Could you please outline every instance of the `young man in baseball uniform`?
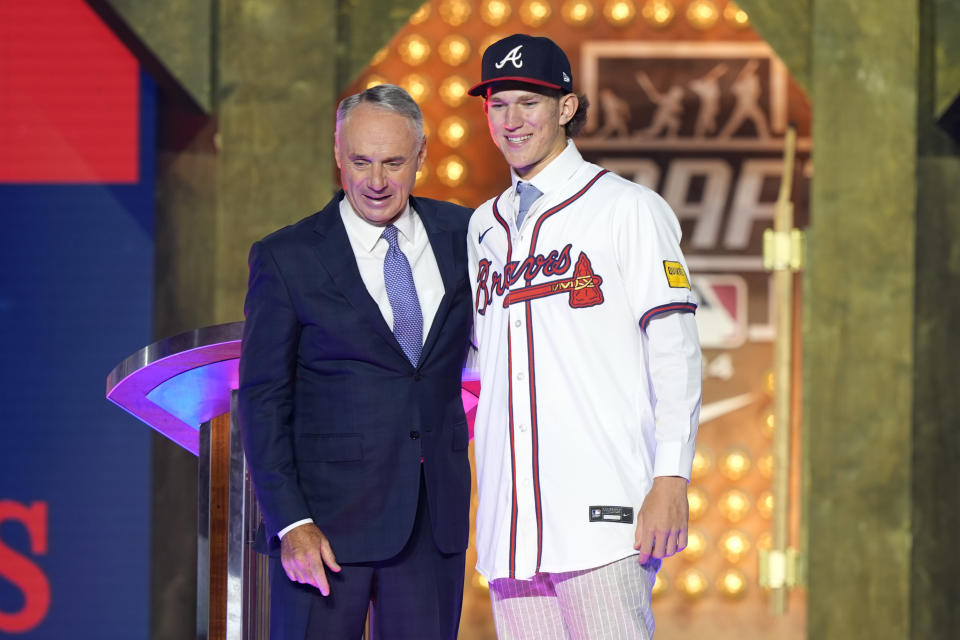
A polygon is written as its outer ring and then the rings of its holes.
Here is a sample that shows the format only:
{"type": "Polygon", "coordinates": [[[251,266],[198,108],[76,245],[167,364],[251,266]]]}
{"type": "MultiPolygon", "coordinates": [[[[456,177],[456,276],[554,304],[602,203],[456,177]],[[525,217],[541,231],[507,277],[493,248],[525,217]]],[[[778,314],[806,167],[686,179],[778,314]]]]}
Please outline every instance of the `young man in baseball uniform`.
{"type": "Polygon", "coordinates": [[[498,636],[502,639],[650,639],[654,629],[649,597],[661,559],[683,550],[687,542],[688,512],[686,489],[694,454],[701,393],[701,365],[693,296],[679,245],[680,229],[675,214],[657,194],[584,161],[572,140],[585,120],[586,102],[572,91],[572,74],[566,54],[549,39],[516,34],[491,45],[482,56],[482,81],[469,92],[483,98],[491,135],[511,170],[511,187],[478,208],[470,222],[468,240],[481,388],[475,431],[479,495],[477,522],[478,569],[488,580],[498,636]]]}

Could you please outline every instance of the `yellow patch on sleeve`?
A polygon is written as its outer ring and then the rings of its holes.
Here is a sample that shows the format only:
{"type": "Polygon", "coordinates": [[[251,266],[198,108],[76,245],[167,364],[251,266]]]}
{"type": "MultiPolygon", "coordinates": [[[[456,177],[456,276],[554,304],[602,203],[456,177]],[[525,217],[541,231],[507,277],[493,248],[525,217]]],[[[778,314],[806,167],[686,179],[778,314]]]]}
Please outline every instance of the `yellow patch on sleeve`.
{"type": "Polygon", "coordinates": [[[672,288],[691,288],[683,266],[681,263],[673,261],[665,261],[663,262],[668,285],[672,288]]]}

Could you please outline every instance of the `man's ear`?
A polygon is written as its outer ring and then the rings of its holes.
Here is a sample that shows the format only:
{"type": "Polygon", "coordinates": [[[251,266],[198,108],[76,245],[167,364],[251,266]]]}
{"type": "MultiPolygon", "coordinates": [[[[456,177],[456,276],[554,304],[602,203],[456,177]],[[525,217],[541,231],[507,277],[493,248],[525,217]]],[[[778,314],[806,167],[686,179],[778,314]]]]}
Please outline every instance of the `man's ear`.
{"type": "Polygon", "coordinates": [[[572,119],[576,112],[579,105],[579,99],[575,93],[570,93],[563,96],[559,100],[559,122],[560,126],[564,126],[572,119]]]}
{"type": "Polygon", "coordinates": [[[338,169],[342,170],[340,153],[339,136],[335,134],[334,155],[336,164],[338,169]]]}

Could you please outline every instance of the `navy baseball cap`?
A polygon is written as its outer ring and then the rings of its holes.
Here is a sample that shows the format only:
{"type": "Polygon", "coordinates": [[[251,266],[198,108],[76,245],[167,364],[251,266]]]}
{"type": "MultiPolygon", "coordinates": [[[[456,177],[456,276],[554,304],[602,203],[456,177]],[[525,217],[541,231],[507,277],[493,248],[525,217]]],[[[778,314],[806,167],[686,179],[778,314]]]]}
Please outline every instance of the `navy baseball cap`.
{"type": "Polygon", "coordinates": [[[482,67],[481,82],[471,88],[468,93],[473,96],[482,96],[490,84],[503,81],[512,81],[532,84],[560,90],[566,93],[572,92],[572,74],[569,61],[565,53],[551,39],[544,37],[536,37],[523,34],[514,34],[498,41],[488,47],[482,57],[482,67]]]}

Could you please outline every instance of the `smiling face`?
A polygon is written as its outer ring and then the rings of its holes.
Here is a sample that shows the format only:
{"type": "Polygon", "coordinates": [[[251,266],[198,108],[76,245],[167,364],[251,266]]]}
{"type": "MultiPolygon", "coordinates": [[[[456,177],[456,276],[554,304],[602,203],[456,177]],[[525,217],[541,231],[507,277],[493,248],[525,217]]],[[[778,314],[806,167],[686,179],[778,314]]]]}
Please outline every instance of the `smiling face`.
{"type": "Polygon", "coordinates": [[[335,156],[345,194],[355,212],[366,221],[377,226],[385,226],[393,222],[404,210],[425,156],[425,142],[419,138],[413,123],[409,118],[384,108],[362,102],[351,110],[337,128],[335,142],[335,156]]]}
{"type": "Polygon", "coordinates": [[[507,162],[521,179],[530,179],[546,166],[566,148],[566,136],[564,125],[574,116],[578,103],[577,95],[571,93],[555,98],[524,88],[514,88],[499,90],[494,88],[484,104],[491,136],[507,162]]]}

